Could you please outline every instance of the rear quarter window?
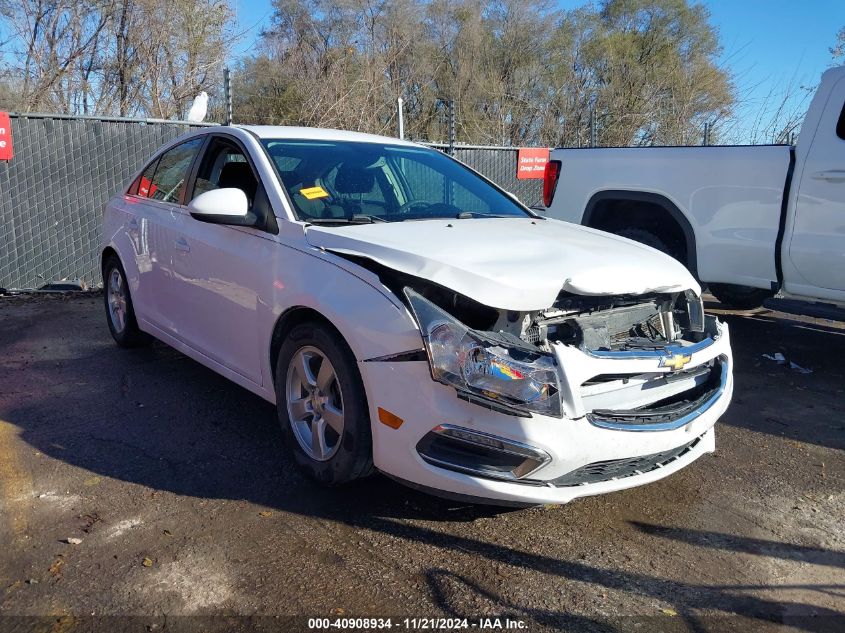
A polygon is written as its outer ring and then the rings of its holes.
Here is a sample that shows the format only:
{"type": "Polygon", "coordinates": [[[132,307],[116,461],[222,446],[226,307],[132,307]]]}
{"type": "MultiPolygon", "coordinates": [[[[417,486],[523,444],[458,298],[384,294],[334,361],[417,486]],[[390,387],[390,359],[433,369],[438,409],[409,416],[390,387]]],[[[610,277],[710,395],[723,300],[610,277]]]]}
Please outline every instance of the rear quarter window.
{"type": "Polygon", "coordinates": [[[143,197],[158,200],[165,202],[177,203],[181,201],[189,175],[190,168],[203,142],[203,137],[197,137],[176,146],[168,150],[148,165],[130,188],[129,193],[143,197]]]}

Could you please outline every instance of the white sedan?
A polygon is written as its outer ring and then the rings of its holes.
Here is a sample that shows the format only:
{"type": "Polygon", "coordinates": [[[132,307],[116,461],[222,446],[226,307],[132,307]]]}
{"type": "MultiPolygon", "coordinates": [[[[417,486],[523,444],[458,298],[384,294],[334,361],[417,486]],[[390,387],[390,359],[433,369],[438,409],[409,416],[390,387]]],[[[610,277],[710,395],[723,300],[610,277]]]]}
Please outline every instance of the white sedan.
{"type": "Polygon", "coordinates": [[[313,478],[328,484],[341,484],[378,470],[401,481],[442,495],[506,504],[563,503],[582,496],[628,488],[667,476],[715,448],[713,424],[728,406],[733,386],[728,327],[703,313],[699,286],[682,265],[656,250],[616,236],[538,216],[476,172],[438,151],[391,138],[329,130],[275,127],[207,127],[165,145],[107,205],[103,223],[102,266],[108,327],[119,345],[129,347],[157,338],[276,405],[292,459],[313,478]]]}

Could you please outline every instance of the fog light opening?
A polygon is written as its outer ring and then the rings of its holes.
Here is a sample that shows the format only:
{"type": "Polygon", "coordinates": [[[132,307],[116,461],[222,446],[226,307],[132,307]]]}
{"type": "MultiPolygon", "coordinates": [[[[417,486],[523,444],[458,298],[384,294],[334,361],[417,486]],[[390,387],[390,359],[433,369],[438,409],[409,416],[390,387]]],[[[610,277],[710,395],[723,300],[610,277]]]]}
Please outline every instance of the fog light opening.
{"type": "Polygon", "coordinates": [[[426,462],[439,467],[487,478],[510,480],[523,480],[550,462],[551,458],[546,452],[523,443],[477,431],[441,423],[420,440],[417,446],[418,453],[426,462]]]}

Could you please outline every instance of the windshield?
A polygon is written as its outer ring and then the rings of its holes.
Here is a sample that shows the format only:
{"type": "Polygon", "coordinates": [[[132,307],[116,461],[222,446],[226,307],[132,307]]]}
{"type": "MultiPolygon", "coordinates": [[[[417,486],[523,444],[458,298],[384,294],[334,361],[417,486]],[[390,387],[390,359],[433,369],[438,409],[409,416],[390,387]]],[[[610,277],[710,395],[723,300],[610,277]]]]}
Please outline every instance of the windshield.
{"type": "Polygon", "coordinates": [[[414,147],[356,142],[263,139],[263,143],[273,161],[281,181],[300,220],[329,223],[397,221],[465,217],[525,217],[529,215],[516,201],[458,162],[435,150],[414,147]]]}

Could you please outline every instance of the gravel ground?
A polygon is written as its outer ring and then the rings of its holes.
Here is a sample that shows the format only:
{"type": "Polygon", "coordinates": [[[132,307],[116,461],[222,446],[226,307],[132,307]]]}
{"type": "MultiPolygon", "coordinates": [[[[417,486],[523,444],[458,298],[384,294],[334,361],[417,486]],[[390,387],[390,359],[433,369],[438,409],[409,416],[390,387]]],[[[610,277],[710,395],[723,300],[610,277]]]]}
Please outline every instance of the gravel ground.
{"type": "Polygon", "coordinates": [[[180,625],[204,630],[233,630],[245,623],[270,630],[307,628],[306,622],[283,615],[460,617],[509,616],[529,629],[679,631],[845,630],[845,323],[796,318],[770,311],[722,314],[731,325],[736,359],[736,391],[733,404],[717,428],[717,453],[656,484],[560,506],[513,510],[465,505],[425,496],[379,476],[341,489],[322,489],[305,480],[283,457],[273,407],[164,345],[131,351],[119,350],[107,334],[100,295],[40,296],[0,298],[0,610],[0,628],[106,626],[102,629],[172,630],[180,625]],[[761,357],[778,351],[811,373],[804,374],[761,357]]]}

